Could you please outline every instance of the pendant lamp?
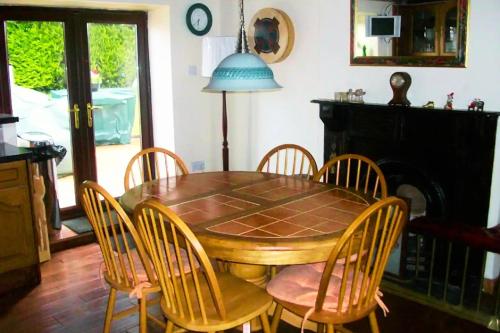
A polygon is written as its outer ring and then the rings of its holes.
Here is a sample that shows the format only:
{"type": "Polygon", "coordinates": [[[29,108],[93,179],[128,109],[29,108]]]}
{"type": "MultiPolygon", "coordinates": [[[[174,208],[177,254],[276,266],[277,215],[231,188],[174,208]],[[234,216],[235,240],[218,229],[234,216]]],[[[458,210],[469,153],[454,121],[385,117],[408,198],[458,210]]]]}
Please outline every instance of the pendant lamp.
{"type": "Polygon", "coordinates": [[[249,52],[245,28],[243,0],[240,0],[240,28],[236,52],[222,60],[213,73],[209,83],[203,90],[207,92],[222,92],[223,104],[222,117],[223,139],[223,147],[222,151],[223,161],[223,171],[229,171],[229,152],[227,138],[227,120],[226,97],[226,92],[247,92],[273,90],[281,88],[276,82],[272,71],[262,59],[256,55],[249,52]]]}

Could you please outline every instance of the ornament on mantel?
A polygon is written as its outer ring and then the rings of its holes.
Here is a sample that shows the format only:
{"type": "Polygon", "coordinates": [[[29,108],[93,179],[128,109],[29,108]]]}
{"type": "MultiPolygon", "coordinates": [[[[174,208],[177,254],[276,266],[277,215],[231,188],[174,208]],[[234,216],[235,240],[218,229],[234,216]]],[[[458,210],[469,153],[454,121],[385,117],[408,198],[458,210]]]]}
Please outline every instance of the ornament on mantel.
{"type": "Polygon", "coordinates": [[[468,106],[468,110],[471,111],[484,111],[484,101],[478,98],[475,98],[473,101],[472,100],[468,106]]]}
{"type": "Polygon", "coordinates": [[[452,92],[447,95],[447,99],[446,103],[444,107],[445,110],[453,110],[453,104],[454,92],[452,92]]]}
{"type": "Polygon", "coordinates": [[[435,105],[434,101],[429,101],[421,107],[426,108],[432,108],[432,110],[435,106],[435,105]]]}

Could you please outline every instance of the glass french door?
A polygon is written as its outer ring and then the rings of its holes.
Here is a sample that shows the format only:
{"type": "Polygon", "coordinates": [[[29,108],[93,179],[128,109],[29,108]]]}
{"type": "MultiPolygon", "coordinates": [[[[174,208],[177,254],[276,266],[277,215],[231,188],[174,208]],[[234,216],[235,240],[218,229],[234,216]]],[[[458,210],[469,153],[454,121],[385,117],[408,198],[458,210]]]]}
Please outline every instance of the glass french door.
{"type": "Polygon", "coordinates": [[[81,182],[88,179],[97,181],[113,195],[118,196],[123,193],[123,177],[128,160],[141,149],[152,145],[152,134],[150,130],[149,83],[147,54],[146,13],[138,12],[58,9],[25,7],[0,7],[0,43],[5,45],[5,54],[0,54],[0,93],[2,113],[12,113],[20,118],[17,128],[18,134],[28,132],[42,132],[52,137],[55,144],[66,148],[66,155],[57,166],[57,195],[64,218],[79,215],[78,187],[81,182]]]}
{"type": "Polygon", "coordinates": [[[85,110],[87,117],[87,126],[92,129],[96,176],[98,183],[108,190],[115,197],[123,194],[124,173],[128,162],[143,146],[140,108],[141,102],[140,90],[141,86],[138,48],[138,24],[130,23],[86,22],[86,36],[88,48],[88,58],[86,71],[90,76],[90,99],[86,100],[85,110]]]}

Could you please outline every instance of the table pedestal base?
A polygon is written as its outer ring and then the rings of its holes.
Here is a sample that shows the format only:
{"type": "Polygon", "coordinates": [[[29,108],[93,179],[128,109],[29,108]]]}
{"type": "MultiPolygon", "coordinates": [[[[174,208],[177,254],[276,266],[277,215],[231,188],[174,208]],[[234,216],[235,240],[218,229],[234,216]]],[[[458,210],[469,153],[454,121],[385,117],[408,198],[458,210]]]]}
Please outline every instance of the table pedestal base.
{"type": "Polygon", "coordinates": [[[256,285],[262,288],[265,288],[267,283],[267,266],[261,265],[244,264],[234,263],[229,263],[229,272],[233,275],[243,279],[256,285]]]}

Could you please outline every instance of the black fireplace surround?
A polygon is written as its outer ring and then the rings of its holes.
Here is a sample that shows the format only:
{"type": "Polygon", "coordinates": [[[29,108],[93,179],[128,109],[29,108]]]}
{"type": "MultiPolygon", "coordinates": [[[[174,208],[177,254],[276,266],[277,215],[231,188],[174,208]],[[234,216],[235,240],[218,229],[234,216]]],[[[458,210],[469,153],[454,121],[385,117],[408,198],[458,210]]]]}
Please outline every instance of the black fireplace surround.
{"type": "Polygon", "coordinates": [[[324,162],[328,161],[332,156],[348,153],[355,153],[367,156],[378,164],[386,177],[390,195],[394,195],[397,188],[403,184],[409,184],[419,189],[425,197],[427,205],[426,218],[451,224],[459,223],[482,227],[487,225],[497,124],[497,119],[500,113],[453,110],[431,109],[373,104],[346,103],[329,100],[312,100],[320,105],[320,117],[324,124],[324,162]]]}

